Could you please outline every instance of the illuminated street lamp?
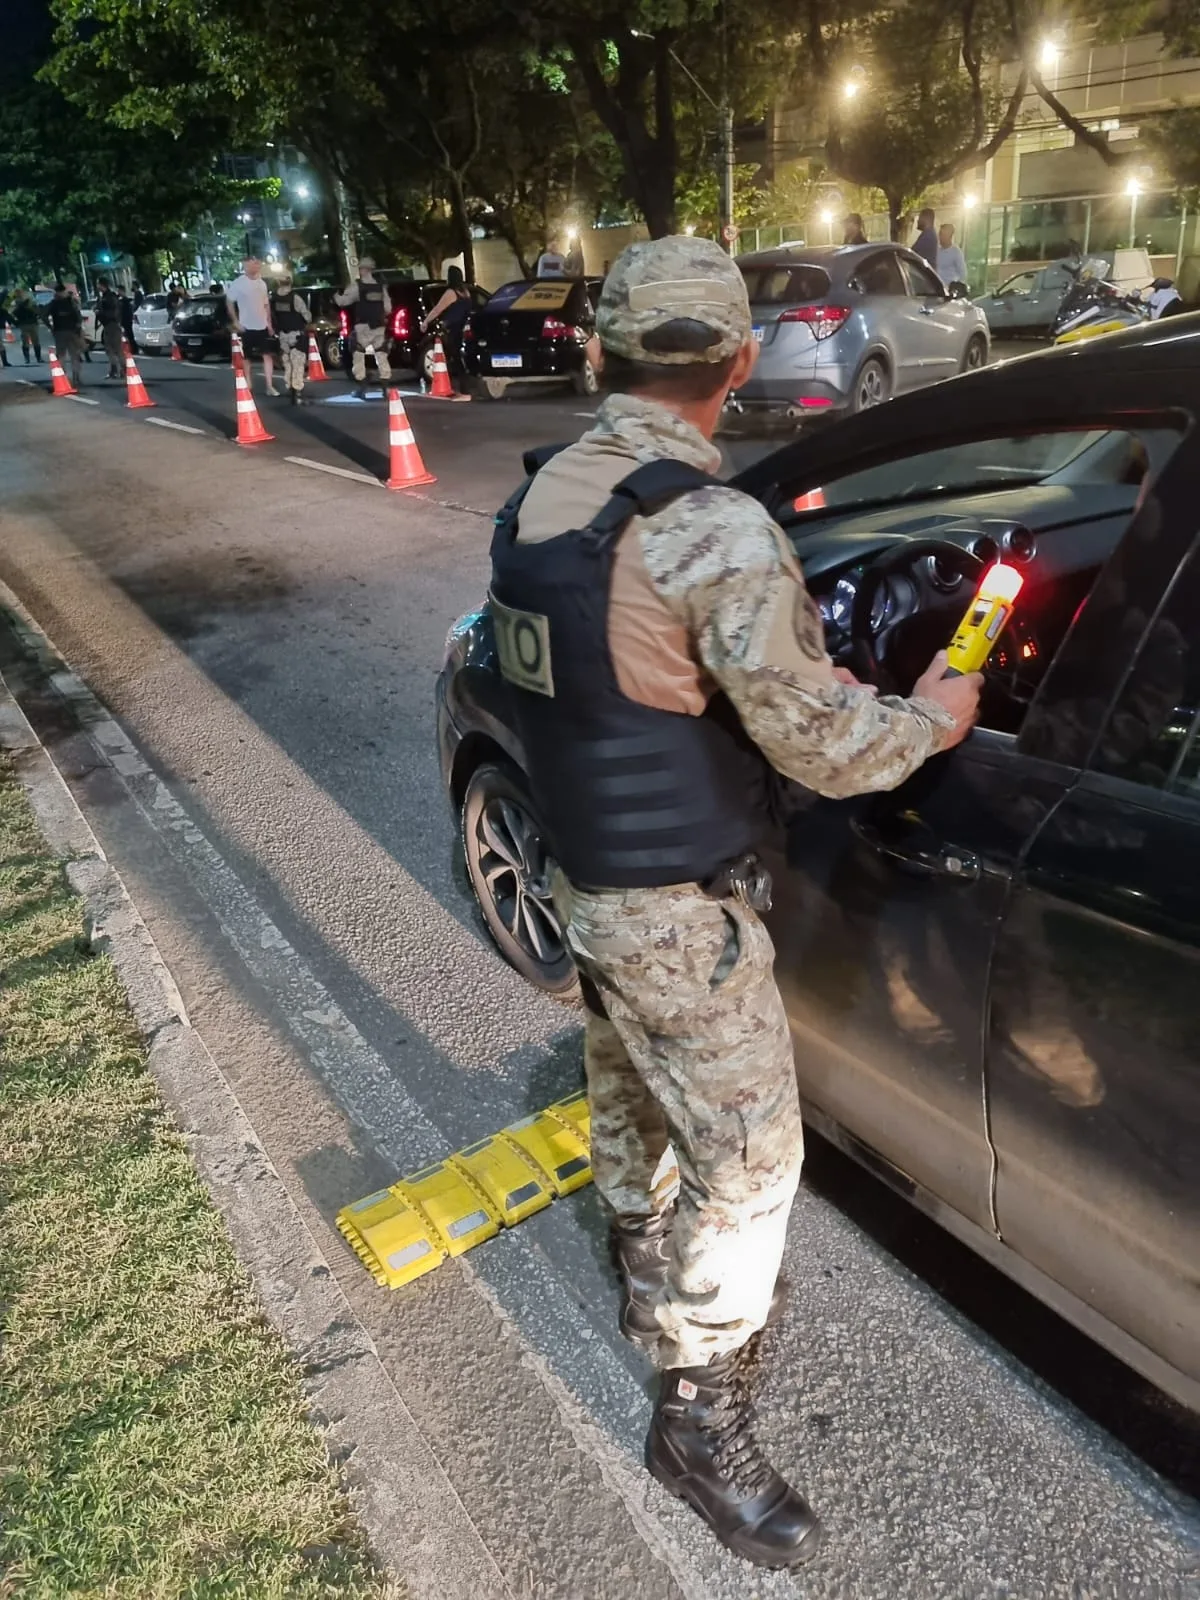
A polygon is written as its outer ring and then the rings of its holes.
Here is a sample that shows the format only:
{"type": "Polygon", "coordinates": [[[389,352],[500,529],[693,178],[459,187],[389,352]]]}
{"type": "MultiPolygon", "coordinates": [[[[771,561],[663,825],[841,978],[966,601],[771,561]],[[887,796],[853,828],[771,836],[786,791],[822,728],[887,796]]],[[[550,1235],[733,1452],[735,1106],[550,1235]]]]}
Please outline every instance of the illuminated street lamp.
{"type": "Polygon", "coordinates": [[[854,101],[864,87],[866,74],[864,69],[860,64],[851,68],[846,78],[842,84],[840,92],[843,99],[848,102],[854,101]]]}
{"type": "Polygon", "coordinates": [[[1126,182],[1125,191],[1130,200],[1130,247],[1134,246],[1136,242],[1136,222],[1138,198],[1142,190],[1142,185],[1136,177],[1132,177],[1126,182]]]}
{"type": "Polygon", "coordinates": [[[311,190],[308,184],[304,183],[297,184],[295,192],[298,198],[302,200],[308,200],[311,195],[311,190]]]}
{"type": "Polygon", "coordinates": [[[1039,65],[1044,71],[1053,68],[1059,59],[1060,53],[1058,45],[1050,38],[1042,42],[1039,53],[1039,65]]]}
{"type": "Polygon", "coordinates": [[[821,220],[825,223],[827,231],[827,241],[829,245],[833,245],[833,230],[834,214],[832,210],[828,209],[823,209],[820,214],[821,220]]]}

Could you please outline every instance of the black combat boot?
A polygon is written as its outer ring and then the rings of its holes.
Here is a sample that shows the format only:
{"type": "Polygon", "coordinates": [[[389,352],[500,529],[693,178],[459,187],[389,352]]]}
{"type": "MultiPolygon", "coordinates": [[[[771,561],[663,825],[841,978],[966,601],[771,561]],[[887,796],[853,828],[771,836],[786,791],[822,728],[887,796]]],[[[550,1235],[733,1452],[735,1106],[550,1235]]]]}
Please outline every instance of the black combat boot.
{"type": "Polygon", "coordinates": [[[647,1469],[673,1494],[689,1503],[727,1547],[755,1565],[770,1568],[794,1567],[810,1560],[821,1543],[821,1525],[803,1496],[782,1477],[764,1456],[752,1432],[753,1415],[746,1370],[750,1357],[746,1346],[703,1367],[670,1369],[662,1373],[660,1390],[646,1446],[647,1469]]]}
{"type": "MultiPolygon", "coordinates": [[[[662,1331],[655,1315],[655,1306],[665,1286],[670,1255],[670,1237],[675,1214],[673,1205],[663,1213],[633,1222],[613,1221],[610,1237],[613,1259],[621,1279],[622,1289],[620,1328],[624,1337],[642,1349],[650,1349],[656,1344],[662,1331]]],[[[782,1273],[777,1280],[766,1322],[768,1328],[773,1327],[781,1320],[787,1304],[788,1284],[782,1273]]]]}

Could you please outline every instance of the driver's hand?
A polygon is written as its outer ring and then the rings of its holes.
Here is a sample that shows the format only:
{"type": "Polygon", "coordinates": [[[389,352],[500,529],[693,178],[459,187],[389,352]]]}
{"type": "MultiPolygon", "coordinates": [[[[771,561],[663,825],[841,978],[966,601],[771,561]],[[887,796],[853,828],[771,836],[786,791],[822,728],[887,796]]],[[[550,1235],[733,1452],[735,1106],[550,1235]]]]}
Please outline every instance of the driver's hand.
{"type": "Polygon", "coordinates": [[[838,666],[833,666],[833,676],[836,681],[845,685],[859,687],[872,696],[877,695],[878,691],[877,686],[861,683],[849,668],[838,666]]]}
{"type": "Polygon", "coordinates": [[[938,652],[930,666],[914,686],[913,696],[932,701],[951,713],[955,720],[955,727],[946,737],[942,745],[943,749],[952,748],[966,738],[977,720],[983,675],[978,672],[950,678],[943,677],[949,661],[945,650],[938,652]]]}

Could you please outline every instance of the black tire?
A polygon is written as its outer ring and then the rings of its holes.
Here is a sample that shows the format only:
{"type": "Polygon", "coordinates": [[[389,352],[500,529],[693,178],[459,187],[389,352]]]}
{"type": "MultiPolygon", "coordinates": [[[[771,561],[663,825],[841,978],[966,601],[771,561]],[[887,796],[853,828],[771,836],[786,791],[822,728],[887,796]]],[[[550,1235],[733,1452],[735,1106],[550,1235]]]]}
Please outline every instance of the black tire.
{"type": "Polygon", "coordinates": [[[466,871],[488,931],[504,959],[533,986],[563,999],[573,999],[578,993],[578,978],[548,892],[552,864],[542,840],[542,829],[522,774],[510,764],[486,762],[474,770],[465,792],[462,811],[462,838],[466,871]]]}
{"type": "Polygon", "coordinates": [[[589,398],[595,396],[599,388],[599,380],[598,375],[590,360],[585,357],[581,366],[572,376],[572,383],[576,394],[583,398],[589,398]]]}
{"type": "Polygon", "coordinates": [[[982,369],[988,362],[988,346],[987,341],[982,334],[976,334],[969,341],[964,354],[961,370],[965,373],[982,369]]]}
{"type": "Polygon", "coordinates": [[[328,372],[340,368],[342,361],[340,335],[330,334],[325,337],[323,353],[323,362],[328,372]]]}
{"type": "Polygon", "coordinates": [[[886,401],[890,396],[890,375],[882,360],[872,356],[863,365],[856,376],[852,392],[850,410],[856,414],[886,401]]]}

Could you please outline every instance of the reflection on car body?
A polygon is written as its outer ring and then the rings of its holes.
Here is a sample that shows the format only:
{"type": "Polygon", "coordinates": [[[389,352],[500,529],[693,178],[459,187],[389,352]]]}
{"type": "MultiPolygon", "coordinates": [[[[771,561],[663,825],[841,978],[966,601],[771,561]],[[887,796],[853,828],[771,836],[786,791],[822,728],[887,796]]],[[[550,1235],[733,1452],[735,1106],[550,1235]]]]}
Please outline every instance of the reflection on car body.
{"type": "MultiPolygon", "coordinates": [[[[1053,352],[937,386],[789,445],[734,480],[768,506],[788,531],[823,615],[830,654],[900,693],[951,635],[980,572],[1002,552],[1026,577],[1012,626],[989,661],[980,727],[962,747],[929,763],[894,793],[836,802],[809,796],[785,831],[764,847],[776,881],[771,926],[804,1103],[812,1121],[996,1264],[1187,1405],[1200,1406],[1200,1291],[1195,1272],[1200,1193],[1195,1177],[1200,1101],[1195,1023],[1200,977],[1200,544],[1195,531],[1194,486],[1200,465],[1200,316],[1114,335],[1101,349],[1053,352]]],[[[479,865],[471,834],[497,783],[528,860],[544,873],[547,847],[526,789],[486,608],[452,629],[437,698],[443,775],[456,808],[464,804],[468,868],[479,865]]],[[[487,921],[506,955],[533,980],[561,990],[570,976],[552,920],[531,946],[472,869],[487,921]]]]}

